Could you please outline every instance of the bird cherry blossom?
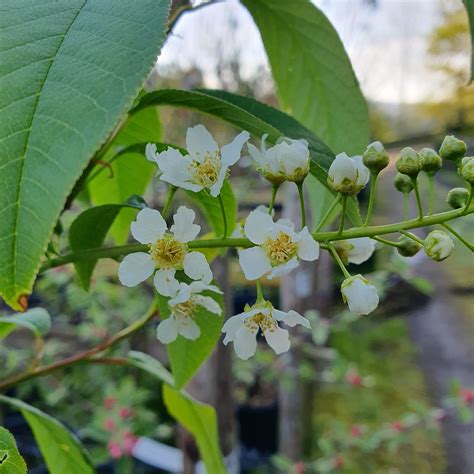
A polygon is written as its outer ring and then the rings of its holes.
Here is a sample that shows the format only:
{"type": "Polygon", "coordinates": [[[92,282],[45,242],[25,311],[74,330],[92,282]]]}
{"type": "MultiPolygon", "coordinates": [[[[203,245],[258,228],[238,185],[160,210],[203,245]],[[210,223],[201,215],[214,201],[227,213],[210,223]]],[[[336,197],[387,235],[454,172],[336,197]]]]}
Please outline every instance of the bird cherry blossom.
{"type": "Polygon", "coordinates": [[[194,280],[200,280],[205,284],[209,284],[212,279],[212,272],[203,253],[189,250],[187,243],[193,240],[200,231],[200,225],[194,224],[195,212],[185,206],[180,206],[173,218],[174,223],[168,232],[166,222],[159,211],[148,208],[142,209],[137,215],[136,219],[131,225],[131,233],[136,240],[143,244],[148,244],[149,252],[138,252],[127,255],[120,264],[118,272],[119,279],[122,284],[130,287],[135,286],[150,277],[157,270],[154,277],[154,284],[158,292],[165,296],[172,296],[179,290],[179,283],[175,277],[176,270],[183,270],[186,275],[194,280]]]}
{"type": "Polygon", "coordinates": [[[378,305],[379,301],[379,297],[376,288],[365,278],[359,274],[357,275],[346,278],[342,284],[341,291],[343,299],[348,305],[351,312],[365,315],[374,311],[378,305]]]}
{"type": "Polygon", "coordinates": [[[175,186],[195,192],[207,189],[214,198],[219,195],[230,166],[234,165],[240,157],[242,148],[250,137],[249,133],[244,131],[237,135],[232,142],[220,148],[212,136],[204,126],[200,124],[187,129],[186,142],[188,154],[183,156],[177,149],[171,147],[160,153],[156,153],[156,145],[148,144],[146,148],[146,157],[151,161],[155,161],[161,172],[160,179],[175,186]]]}
{"type": "Polygon", "coordinates": [[[239,251],[239,262],[247,280],[255,280],[266,274],[268,279],[285,275],[298,266],[300,260],[313,261],[319,258],[319,245],[313,238],[305,226],[300,232],[295,232],[293,223],[287,219],[280,219],[275,223],[271,215],[259,209],[254,209],[247,218],[244,227],[244,235],[257,246],[239,251]]]}
{"type": "Polygon", "coordinates": [[[368,183],[370,175],[369,169],[363,164],[362,156],[349,157],[346,153],[339,153],[332,163],[328,171],[328,185],[335,191],[343,194],[354,195],[358,193],[368,183]]]}
{"type": "Polygon", "coordinates": [[[333,242],[333,245],[341,259],[346,264],[351,263],[356,264],[360,264],[368,260],[372,255],[375,249],[376,242],[368,237],[362,237],[353,239],[341,240],[333,242]]]}

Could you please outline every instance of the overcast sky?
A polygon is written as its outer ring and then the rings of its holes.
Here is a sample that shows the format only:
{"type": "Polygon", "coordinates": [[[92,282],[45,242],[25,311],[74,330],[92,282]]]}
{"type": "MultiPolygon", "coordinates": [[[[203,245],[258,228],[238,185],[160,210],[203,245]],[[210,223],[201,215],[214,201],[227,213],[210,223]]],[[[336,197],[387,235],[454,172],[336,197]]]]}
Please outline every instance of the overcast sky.
{"type": "MultiPolygon", "coordinates": [[[[316,4],[324,11],[336,28],[344,43],[366,97],[372,100],[386,102],[417,102],[440,95],[440,77],[426,67],[427,62],[426,53],[428,36],[440,22],[441,0],[379,0],[377,9],[362,0],[315,0],[316,4]]],[[[196,64],[207,73],[207,86],[213,86],[212,72],[215,68],[216,48],[220,44],[224,54],[230,54],[234,48],[240,48],[244,73],[251,74],[258,65],[268,64],[258,31],[249,13],[237,0],[225,1],[183,16],[175,29],[174,35],[167,42],[159,59],[159,68],[175,64],[184,69],[196,64]]]]}

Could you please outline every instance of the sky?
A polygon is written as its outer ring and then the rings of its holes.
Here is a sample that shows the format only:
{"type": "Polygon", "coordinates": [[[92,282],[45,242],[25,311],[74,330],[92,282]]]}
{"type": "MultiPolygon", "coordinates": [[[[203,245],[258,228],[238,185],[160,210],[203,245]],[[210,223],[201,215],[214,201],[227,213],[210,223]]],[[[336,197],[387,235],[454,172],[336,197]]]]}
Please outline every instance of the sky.
{"type": "MultiPolygon", "coordinates": [[[[377,9],[362,0],[314,0],[331,21],[342,38],[365,96],[372,101],[392,103],[415,103],[442,96],[441,77],[429,68],[426,53],[429,35],[441,20],[441,0],[378,0],[377,9]]],[[[241,52],[243,76],[250,75],[260,66],[269,67],[259,33],[248,11],[236,0],[226,0],[183,16],[175,28],[173,36],[169,38],[158,61],[158,71],[176,65],[184,70],[196,64],[206,72],[206,86],[215,86],[214,72],[216,59],[220,55],[231,55],[237,47],[241,52]]]]}

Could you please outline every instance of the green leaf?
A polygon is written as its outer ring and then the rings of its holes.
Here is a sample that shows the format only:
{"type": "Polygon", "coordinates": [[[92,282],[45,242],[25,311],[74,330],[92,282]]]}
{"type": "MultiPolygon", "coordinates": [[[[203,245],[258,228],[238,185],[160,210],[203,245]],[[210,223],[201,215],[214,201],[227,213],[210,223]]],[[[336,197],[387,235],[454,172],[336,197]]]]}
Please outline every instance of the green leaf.
{"type": "Polygon", "coordinates": [[[471,0],[462,0],[465,6],[468,14],[470,28],[471,44],[471,76],[470,74],[471,82],[474,78],[474,2],[471,0]]]}
{"type": "MultiPolygon", "coordinates": [[[[201,334],[199,338],[193,341],[180,336],[172,343],[166,344],[173,376],[175,380],[175,386],[179,389],[183,387],[192,377],[205,360],[211,355],[220,336],[223,322],[222,317],[212,313],[199,306],[194,313],[196,322],[200,328],[201,334]]],[[[168,303],[169,298],[158,295],[158,305],[161,318],[166,319],[170,314],[168,303]]],[[[212,297],[223,307],[223,300],[222,296],[212,292],[203,292],[204,295],[212,297]]]]}
{"type": "Polygon", "coordinates": [[[85,474],[94,473],[93,467],[85,450],[77,438],[64,427],[60,422],[34,407],[16,399],[0,395],[0,401],[9,405],[14,408],[19,410],[28,423],[31,429],[48,468],[50,474],[55,474],[76,473],[85,474]]]}
{"type": "Polygon", "coordinates": [[[51,319],[49,314],[44,308],[33,308],[24,313],[14,314],[10,316],[6,316],[0,317],[0,340],[4,338],[18,326],[23,327],[32,331],[36,337],[42,337],[49,332],[51,325],[51,319]]]}
{"type": "MultiPolygon", "coordinates": [[[[211,196],[203,190],[198,193],[187,191],[187,196],[200,207],[209,225],[216,237],[222,236],[224,231],[224,226],[221,207],[217,198],[211,196]]],[[[227,234],[230,235],[235,228],[237,217],[237,203],[235,196],[229,183],[225,180],[220,195],[222,199],[228,225],[227,234]]]]}
{"type": "MultiPolygon", "coordinates": [[[[293,138],[303,138],[308,141],[311,158],[310,172],[327,188],[327,171],[334,158],[334,154],[322,140],[292,117],[272,107],[268,106],[253,99],[222,91],[212,90],[197,90],[193,91],[171,90],[162,90],[149,93],[141,98],[136,107],[130,112],[133,114],[147,107],[159,105],[169,105],[189,108],[221,118],[237,127],[248,131],[253,135],[259,138],[265,133],[269,134],[268,141],[274,143],[282,136],[293,138]]],[[[348,215],[354,225],[361,225],[361,220],[356,199],[351,199],[348,204],[348,215]]]]}
{"type": "MultiPolygon", "coordinates": [[[[124,204],[111,204],[94,207],[83,212],[74,220],[70,227],[69,234],[70,247],[73,252],[87,249],[91,249],[101,247],[109,230],[121,212],[130,211],[134,217],[137,209],[145,207],[141,202],[135,200],[124,204]]],[[[90,286],[90,282],[97,260],[92,260],[77,261],[74,264],[80,284],[87,291],[90,286]]]]}
{"type": "Polygon", "coordinates": [[[163,382],[171,386],[174,386],[174,380],[173,376],[158,360],[151,356],[147,354],[141,352],[135,351],[130,351],[128,354],[128,364],[140,369],[156,377],[163,382]]]}
{"type": "Polygon", "coordinates": [[[2,181],[0,188],[0,293],[8,304],[16,309],[26,309],[26,299],[31,290],[50,236],[69,192],[96,150],[102,145],[134,98],[152,67],[165,37],[170,0],[140,0],[131,7],[130,3],[111,0],[65,0],[52,2],[3,0],[0,18],[2,45],[0,56],[0,77],[3,93],[0,99],[0,166],[2,181]]]}
{"type": "MultiPolygon", "coordinates": [[[[111,163],[109,167],[100,168],[88,185],[88,194],[93,204],[98,205],[112,203],[121,203],[131,195],[135,194],[140,195],[144,193],[157,169],[156,165],[145,158],[145,144],[149,142],[158,142],[161,137],[161,128],[157,108],[149,108],[138,113],[128,119],[122,131],[117,135],[103,161],[111,163]],[[140,146],[130,147],[135,144],[144,144],[140,146]],[[118,160],[114,158],[120,153],[118,160]]],[[[111,233],[117,243],[124,244],[129,234],[130,225],[136,214],[131,210],[123,210],[118,216],[112,226],[111,233]]]]}
{"type": "Polygon", "coordinates": [[[19,452],[14,437],[4,428],[0,426],[0,472],[3,474],[26,474],[27,470],[26,464],[19,452]]]}
{"type": "Polygon", "coordinates": [[[166,406],[171,415],[183,425],[194,436],[207,472],[214,474],[225,474],[227,471],[224,465],[221,449],[220,449],[216,414],[213,408],[194,399],[187,395],[172,388],[167,385],[163,385],[163,395],[166,406]]]}

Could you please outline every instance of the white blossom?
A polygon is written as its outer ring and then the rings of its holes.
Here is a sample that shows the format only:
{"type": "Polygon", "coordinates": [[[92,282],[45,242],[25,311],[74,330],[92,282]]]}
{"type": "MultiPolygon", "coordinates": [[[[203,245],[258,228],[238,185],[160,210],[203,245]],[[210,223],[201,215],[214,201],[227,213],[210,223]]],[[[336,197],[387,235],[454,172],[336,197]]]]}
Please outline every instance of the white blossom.
{"type": "Polygon", "coordinates": [[[195,192],[208,189],[211,195],[215,197],[219,195],[230,166],[234,165],[240,157],[242,148],[249,138],[249,133],[245,131],[237,135],[232,142],[220,148],[212,136],[202,124],[187,129],[186,143],[188,154],[184,156],[176,149],[170,148],[160,153],[156,153],[156,148],[146,147],[146,157],[156,162],[161,172],[160,179],[175,186],[195,192]]]}
{"type": "Polygon", "coordinates": [[[219,304],[211,297],[202,295],[202,291],[211,291],[217,293],[222,293],[216,286],[211,285],[207,285],[201,282],[195,281],[190,284],[180,283],[178,288],[173,297],[168,302],[170,313],[169,317],[161,322],[158,326],[157,331],[157,337],[161,342],[165,344],[173,342],[180,335],[189,340],[195,340],[201,335],[201,330],[195,320],[196,314],[200,307],[210,312],[219,316],[223,313],[219,304]]]}
{"type": "Polygon", "coordinates": [[[334,247],[344,263],[346,264],[351,263],[356,264],[360,264],[368,260],[372,255],[375,249],[376,242],[368,237],[343,240],[333,242],[334,247]]]}
{"type": "Polygon", "coordinates": [[[262,138],[260,150],[252,144],[248,144],[249,155],[255,160],[258,171],[273,184],[278,185],[285,181],[290,181],[298,183],[304,180],[309,172],[310,157],[307,140],[301,139],[297,140],[284,137],[280,138],[274,146],[266,148],[265,141],[268,135],[266,133],[262,138]]]}
{"type": "Polygon", "coordinates": [[[208,285],[212,279],[212,273],[204,254],[194,251],[189,251],[187,243],[193,240],[198,234],[201,226],[194,224],[195,215],[194,211],[181,205],[173,217],[174,223],[168,231],[166,222],[159,211],[148,208],[143,209],[137,214],[136,219],[131,225],[131,233],[136,240],[143,244],[148,244],[149,252],[138,252],[127,255],[120,264],[118,272],[119,279],[123,285],[133,287],[147,279],[157,270],[154,277],[154,284],[158,292],[165,296],[173,296],[179,288],[179,283],[175,277],[176,270],[183,270],[186,275],[194,280],[199,280],[208,285]]]}
{"type": "Polygon", "coordinates": [[[375,310],[379,302],[379,297],[376,288],[369,281],[359,274],[345,279],[341,287],[341,292],[345,303],[346,301],[351,311],[357,314],[361,314],[365,315],[370,313],[375,310]]]}
{"type": "Polygon", "coordinates": [[[237,355],[242,359],[247,359],[253,356],[256,350],[257,344],[256,338],[259,330],[261,330],[269,346],[274,350],[276,354],[280,354],[289,350],[290,346],[289,334],[287,330],[280,327],[279,322],[291,327],[298,325],[310,328],[309,320],[292,310],[287,313],[276,309],[267,300],[251,307],[247,306],[244,312],[229,318],[225,323],[221,331],[225,333],[224,344],[226,345],[230,342],[234,342],[234,349],[237,355]]]}
{"type": "Polygon", "coordinates": [[[346,194],[355,195],[366,185],[369,179],[370,175],[369,169],[364,164],[361,156],[350,157],[345,153],[339,153],[332,163],[328,171],[328,184],[334,191],[346,194]]]}
{"type": "Polygon", "coordinates": [[[436,261],[442,261],[450,256],[454,248],[454,243],[452,239],[444,232],[439,230],[435,230],[430,232],[424,241],[424,249],[427,256],[436,261]]]}

